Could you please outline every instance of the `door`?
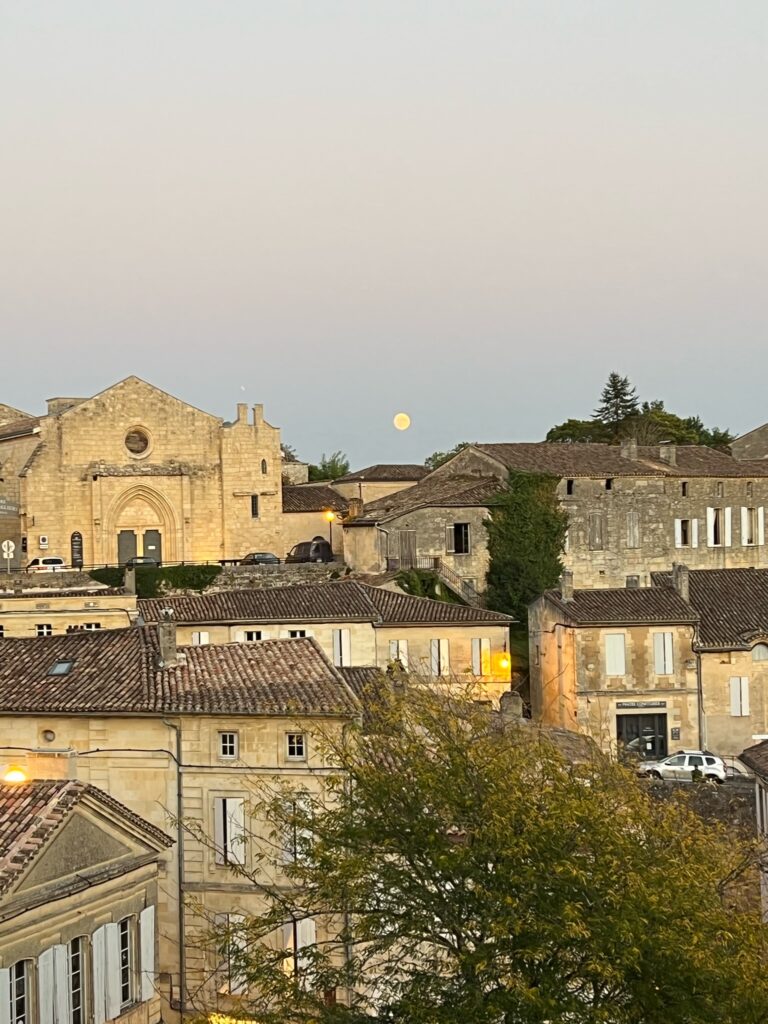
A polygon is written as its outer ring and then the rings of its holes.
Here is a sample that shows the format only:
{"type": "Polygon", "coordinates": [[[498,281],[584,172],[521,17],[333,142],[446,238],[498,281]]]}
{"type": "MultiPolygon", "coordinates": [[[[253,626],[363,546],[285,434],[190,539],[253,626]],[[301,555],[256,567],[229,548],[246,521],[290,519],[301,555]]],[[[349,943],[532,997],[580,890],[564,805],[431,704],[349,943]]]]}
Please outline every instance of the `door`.
{"type": "Polygon", "coordinates": [[[401,569],[414,568],[416,565],[416,554],[417,550],[416,541],[416,530],[401,530],[399,533],[399,556],[401,569]]]}
{"type": "Polygon", "coordinates": [[[617,714],[617,738],[620,750],[631,756],[639,757],[644,760],[656,760],[667,756],[667,714],[617,714]]]}
{"type": "Polygon", "coordinates": [[[161,535],[159,531],[155,529],[149,529],[144,531],[143,538],[143,549],[142,553],[144,556],[154,558],[157,563],[161,565],[162,557],[162,546],[161,535]]]}
{"type": "Polygon", "coordinates": [[[130,530],[121,530],[118,534],[118,564],[123,565],[130,559],[135,557],[137,553],[137,537],[135,532],[130,530]]]}

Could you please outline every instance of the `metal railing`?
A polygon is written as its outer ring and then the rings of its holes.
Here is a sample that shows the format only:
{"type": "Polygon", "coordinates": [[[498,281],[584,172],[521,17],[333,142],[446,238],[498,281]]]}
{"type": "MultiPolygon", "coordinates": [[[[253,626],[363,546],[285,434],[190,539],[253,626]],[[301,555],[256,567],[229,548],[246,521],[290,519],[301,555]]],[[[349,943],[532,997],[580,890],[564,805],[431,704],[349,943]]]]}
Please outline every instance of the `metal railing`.
{"type": "Polygon", "coordinates": [[[468,604],[478,607],[482,605],[482,598],[474,586],[445,564],[439,556],[417,556],[405,559],[395,558],[387,558],[387,571],[396,571],[410,569],[419,569],[434,572],[444,584],[468,604]]]}

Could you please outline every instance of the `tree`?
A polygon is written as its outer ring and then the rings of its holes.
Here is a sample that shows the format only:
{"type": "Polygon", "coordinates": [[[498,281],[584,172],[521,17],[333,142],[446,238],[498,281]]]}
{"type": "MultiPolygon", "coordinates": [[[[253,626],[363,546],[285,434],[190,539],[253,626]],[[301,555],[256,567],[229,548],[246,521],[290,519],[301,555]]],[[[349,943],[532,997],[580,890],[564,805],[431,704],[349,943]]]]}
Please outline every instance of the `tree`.
{"type": "Polygon", "coordinates": [[[295,462],[299,461],[294,447],[282,441],[281,446],[281,452],[283,460],[287,462],[295,462]]]}
{"type": "Polygon", "coordinates": [[[424,464],[427,469],[433,470],[442,465],[471,444],[471,442],[460,442],[447,452],[438,451],[434,453],[426,458],[424,464]]]}
{"type": "Polygon", "coordinates": [[[545,438],[546,442],[575,442],[603,443],[611,441],[611,433],[603,423],[593,420],[581,420],[572,418],[561,424],[557,425],[549,430],[545,438]]]}
{"type": "MultiPolygon", "coordinates": [[[[500,729],[499,717],[455,694],[450,699],[428,687],[388,691],[383,686],[377,697],[375,730],[326,741],[339,768],[319,797],[261,784],[253,812],[265,815],[273,828],[261,846],[263,861],[275,858],[270,845],[294,836],[294,856],[284,866],[288,884],[264,887],[265,912],[218,938],[228,946],[246,994],[238,1003],[235,1016],[270,1024],[744,1024],[762,1024],[768,1013],[767,932],[758,909],[740,905],[733,886],[755,862],[755,850],[724,826],[706,824],[681,800],[657,800],[649,787],[601,755],[577,766],[566,761],[546,735],[518,721],[500,729]],[[288,951],[276,935],[303,936],[298,949],[288,951]]],[[[244,866],[238,870],[241,885],[251,876],[244,866]]]]}
{"type": "Polygon", "coordinates": [[[568,521],[566,512],[560,507],[556,493],[557,479],[548,475],[511,471],[506,488],[495,498],[490,510],[490,519],[486,522],[490,563],[487,578],[487,601],[490,608],[511,614],[522,623],[527,622],[527,606],[545,590],[556,585],[562,571],[561,556],[563,552],[568,521]]]}
{"type": "Polygon", "coordinates": [[[334,480],[347,474],[350,468],[350,463],[348,457],[340,450],[332,453],[328,457],[324,452],[319,465],[309,465],[309,481],[334,480]]]}
{"type": "Polygon", "coordinates": [[[614,437],[618,435],[619,428],[624,420],[638,411],[638,401],[635,389],[631,384],[628,377],[623,377],[615,371],[610,373],[607,381],[601,392],[600,404],[593,414],[593,418],[610,429],[614,437]]]}

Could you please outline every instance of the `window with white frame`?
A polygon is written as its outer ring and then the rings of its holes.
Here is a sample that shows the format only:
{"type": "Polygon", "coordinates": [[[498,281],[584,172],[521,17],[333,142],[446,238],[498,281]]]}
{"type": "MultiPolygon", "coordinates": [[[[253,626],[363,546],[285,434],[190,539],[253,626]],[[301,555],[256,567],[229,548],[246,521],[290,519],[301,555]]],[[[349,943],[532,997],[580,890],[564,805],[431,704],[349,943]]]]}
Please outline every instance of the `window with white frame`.
{"type": "Polygon", "coordinates": [[[351,667],[351,633],[349,628],[342,628],[340,629],[333,629],[332,633],[333,651],[333,662],[336,667],[351,667]]]}
{"type": "Polygon", "coordinates": [[[491,641],[487,638],[472,638],[471,643],[472,673],[476,676],[489,676],[491,673],[491,641]]]}
{"type": "Polygon", "coordinates": [[[654,669],[656,675],[672,675],[674,670],[673,667],[673,636],[672,632],[656,632],[653,634],[654,648],[654,669]]]}
{"type": "Polygon", "coordinates": [[[210,635],[209,631],[200,630],[202,631],[193,631],[191,635],[192,641],[192,645],[198,646],[207,645],[210,643],[210,635]]]}
{"type": "Polygon", "coordinates": [[[755,662],[759,662],[768,661],[768,644],[762,643],[757,643],[752,649],[752,660],[755,662]]]}
{"type": "MultiPolygon", "coordinates": [[[[141,911],[139,918],[127,917],[116,923],[109,923],[96,930],[90,937],[90,959],[84,974],[86,944],[82,941],[79,947],[79,985],[86,997],[90,994],[90,1005],[83,998],[81,1017],[83,1024],[91,1020],[102,1021],[119,1017],[128,1006],[152,998],[156,991],[155,958],[155,907],[151,906],[141,911]]],[[[77,964],[77,960],[70,957],[70,964],[77,964]]]]}
{"type": "Polygon", "coordinates": [[[446,528],[446,553],[467,554],[471,553],[470,528],[470,523],[454,523],[446,528]]]}
{"type": "Polygon", "coordinates": [[[216,864],[239,865],[245,864],[245,802],[243,797],[223,797],[214,799],[214,820],[215,860],[216,864]]]}
{"type": "Polygon", "coordinates": [[[67,996],[69,1004],[69,1024],[86,1024],[88,1008],[86,1003],[85,940],[81,937],[76,937],[70,941],[67,947],[67,996]]]}
{"type": "Polygon", "coordinates": [[[217,930],[224,940],[221,946],[221,959],[218,966],[217,973],[219,978],[218,991],[222,994],[241,995],[245,993],[247,988],[246,980],[243,970],[242,957],[246,947],[246,938],[244,927],[246,919],[244,915],[237,913],[215,914],[217,930]]]}
{"type": "Polygon", "coordinates": [[[398,662],[405,671],[409,668],[408,658],[408,640],[389,640],[389,662],[398,662]]]}
{"type": "Polygon", "coordinates": [[[764,543],[764,509],[753,507],[741,507],[741,538],[742,546],[753,546],[764,543]]]}
{"type": "Polygon", "coordinates": [[[239,750],[238,733],[235,731],[218,732],[219,746],[219,757],[223,759],[234,759],[238,757],[239,750]]]}
{"type": "Polygon", "coordinates": [[[449,643],[448,639],[434,639],[430,641],[430,665],[431,675],[435,677],[442,676],[447,676],[450,672],[450,660],[449,643]]]}
{"type": "Polygon", "coordinates": [[[299,977],[307,968],[309,964],[309,958],[302,951],[316,944],[316,924],[313,918],[304,918],[292,921],[283,926],[283,945],[287,954],[283,963],[285,972],[291,977],[299,977]]]}
{"type": "Polygon", "coordinates": [[[731,545],[731,517],[732,509],[728,507],[709,507],[707,511],[707,542],[710,547],[731,545]]]}
{"type": "Polygon", "coordinates": [[[4,1018],[11,1024],[33,1024],[33,1016],[31,984],[31,962],[27,960],[20,960],[0,972],[0,1019],[4,1018]]]}
{"type": "Polygon", "coordinates": [[[307,630],[303,629],[291,629],[287,631],[289,638],[305,638],[307,635],[307,630]]]}
{"type": "Polygon", "coordinates": [[[47,637],[52,635],[52,624],[48,623],[38,623],[35,627],[37,637],[47,637]]]}
{"type": "Polygon", "coordinates": [[[306,738],[304,733],[296,732],[291,732],[286,734],[286,757],[290,760],[306,760],[306,738]]]}
{"type": "Polygon", "coordinates": [[[88,631],[92,631],[101,629],[102,627],[100,622],[86,622],[83,628],[88,631]]]}
{"type": "Polygon", "coordinates": [[[4,638],[4,625],[0,624],[0,639],[4,638]]]}
{"type": "Polygon", "coordinates": [[[605,646],[605,650],[606,676],[625,676],[626,670],[625,635],[622,633],[607,633],[604,638],[605,646]]]}
{"type": "Polygon", "coordinates": [[[732,717],[748,717],[750,713],[749,704],[749,677],[734,677],[730,678],[729,682],[730,694],[730,713],[732,717]]]}
{"type": "Polygon", "coordinates": [[[118,922],[119,985],[120,989],[120,1003],[121,1009],[131,1005],[135,1000],[134,989],[134,923],[132,918],[124,918],[118,922]]]}
{"type": "Polygon", "coordinates": [[[674,520],[675,540],[675,546],[678,548],[688,547],[695,548],[698,546],[698,520],[689,518],[680,518],[674,520]]]}
{"type": "Polygon", "coordinates": [[[243,638],[245,642],[256,642],[262,640],[262,630],[243,630],[243,638]]]}

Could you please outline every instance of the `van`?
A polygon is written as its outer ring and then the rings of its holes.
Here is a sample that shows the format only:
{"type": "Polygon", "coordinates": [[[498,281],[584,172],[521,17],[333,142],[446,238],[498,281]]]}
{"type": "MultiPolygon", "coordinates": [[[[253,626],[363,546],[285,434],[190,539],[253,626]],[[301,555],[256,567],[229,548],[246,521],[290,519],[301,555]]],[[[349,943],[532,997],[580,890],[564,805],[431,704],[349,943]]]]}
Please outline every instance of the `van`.
{"type": "Polygon", "coordinates": [[[62,571],[67,568],[64,559],[56,556],[44,556],[46,557],[35,558],[30,561],[26,567],[28,571],[39,572],[51,572],[62,571]]]}
{"type": "Polygon", "coordinates": [[[330,543],[321,537],[317,536],[310,541],[302,542],[294,546],[286,557],[285,563],[330,562],[334,560],[330,543]]]}

